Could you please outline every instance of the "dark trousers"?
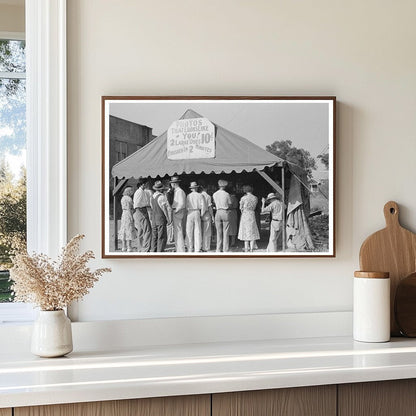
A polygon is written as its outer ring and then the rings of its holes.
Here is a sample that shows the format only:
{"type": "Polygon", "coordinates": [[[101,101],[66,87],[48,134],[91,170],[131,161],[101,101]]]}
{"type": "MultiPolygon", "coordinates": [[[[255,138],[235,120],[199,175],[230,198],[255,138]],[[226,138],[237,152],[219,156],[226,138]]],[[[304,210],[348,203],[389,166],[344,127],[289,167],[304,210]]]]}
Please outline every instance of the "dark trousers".
{"type": "Polygon", "coordinates": [[[153,224],[152,229],[151,248],[151,252],[163,252],[165,249],[167,241],[167,230],[166,223],[162,224],[153,224]]]}
{"type": "Polygon", "coordinates": [[[137,230],[137,234],[138,252],[149,252],[151,248],[151,226],[149,216],[146,208],[140,208],[135,210],[134,214],[133,214],[135,226],[137,230]]]}

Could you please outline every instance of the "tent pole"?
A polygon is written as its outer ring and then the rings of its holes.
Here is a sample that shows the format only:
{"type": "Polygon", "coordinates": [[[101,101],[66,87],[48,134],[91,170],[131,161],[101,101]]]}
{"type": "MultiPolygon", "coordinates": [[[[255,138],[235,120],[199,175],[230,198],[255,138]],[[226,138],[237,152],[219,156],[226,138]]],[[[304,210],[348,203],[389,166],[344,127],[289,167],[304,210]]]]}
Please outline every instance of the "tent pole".
{"type": "Polygon", "coordinates": [[[283,208],[282,229],[282,252],[286,251],[286,224],[285,193],[285,169],[282,165],[281,170],[282,179],[281,177],[281,188],[266,172],[262,171],[256,170],[259,175],[264,179],[281,195],[282,199],[283,208]]]}
{"type": "Polygon", "coordinates": [[[285,169],[283,164],[281,169],[282,177],[281,181],[282,185],[282,197],[283,209],[282,228],[282,251],[285,252],[286,248],[286,214],[285,187],[285,169]]]}
{"type": "Polygon", "coordinates": [[[283,197],[283,191],[281,187],[267,174],[263,171],[256,170],[257,173],[264,179],[283,197]]]}
{"type": "MultiPolygon", "coordinates": [[[[113,210],[114,230],[114,250],[117,251],[118,247],[118,237],[117,222],[117,218],[116,213],[117,215],[116,203],[117,201],[116,192],[113,191],[113,210]]],[[[117,188],[117,177],[115,177],[114,180],[114,185],[113,189],[116,190],[117,188]]]]}

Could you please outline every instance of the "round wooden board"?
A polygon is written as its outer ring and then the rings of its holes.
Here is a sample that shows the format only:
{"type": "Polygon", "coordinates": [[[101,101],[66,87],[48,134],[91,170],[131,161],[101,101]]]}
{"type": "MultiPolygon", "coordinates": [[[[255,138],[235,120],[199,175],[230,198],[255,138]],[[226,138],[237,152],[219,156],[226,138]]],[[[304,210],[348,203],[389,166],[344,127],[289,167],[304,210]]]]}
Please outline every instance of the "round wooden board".
{"type": "Polygon", "coordinates": [[[396,322],[402,334],[408,337],[416,337],[416,272],[409,275],[404,279],[401,280],[397,287],[395,298],[394,309],[396,322]]]}

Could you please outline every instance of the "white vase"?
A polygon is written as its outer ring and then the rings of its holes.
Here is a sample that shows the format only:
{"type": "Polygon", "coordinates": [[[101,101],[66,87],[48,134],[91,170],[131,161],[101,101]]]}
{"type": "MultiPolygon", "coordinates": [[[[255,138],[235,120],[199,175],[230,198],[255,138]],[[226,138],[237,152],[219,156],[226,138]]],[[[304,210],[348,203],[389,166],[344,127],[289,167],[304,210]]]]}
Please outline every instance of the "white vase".
{"type": "Polygon", "coordinates": [[[38,319],[34,323],[32,337],[31,352],[36,355],[49,358],[54,357],[59,357],[67,354],[73,351],[71,322],[62,309],[57,311],[40,311],[38,319]]]}

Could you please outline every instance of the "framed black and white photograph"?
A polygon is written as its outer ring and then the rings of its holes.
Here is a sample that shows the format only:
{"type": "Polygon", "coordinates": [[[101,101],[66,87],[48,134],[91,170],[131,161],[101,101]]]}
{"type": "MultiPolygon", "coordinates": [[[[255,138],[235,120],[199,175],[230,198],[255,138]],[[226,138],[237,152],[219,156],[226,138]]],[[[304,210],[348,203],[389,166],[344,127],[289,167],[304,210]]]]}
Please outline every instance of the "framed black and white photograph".
{"type": "Polygon", "coordinates": [[[335,257],[334,185],[335,177],[335,97],[124,97],[102,97],[102,257],[335,257]]]}

